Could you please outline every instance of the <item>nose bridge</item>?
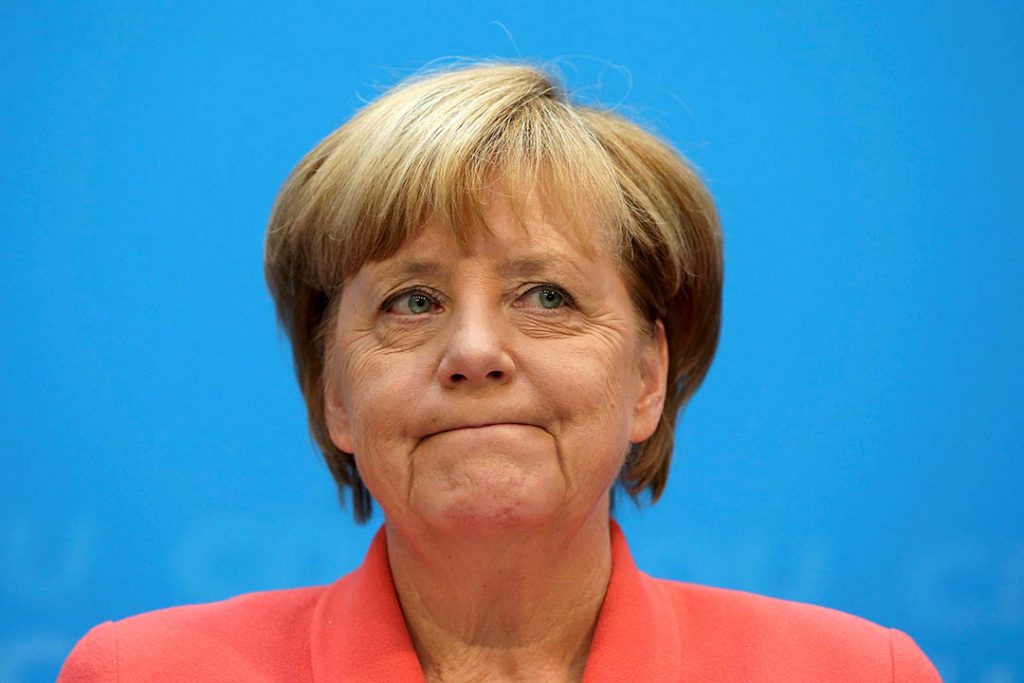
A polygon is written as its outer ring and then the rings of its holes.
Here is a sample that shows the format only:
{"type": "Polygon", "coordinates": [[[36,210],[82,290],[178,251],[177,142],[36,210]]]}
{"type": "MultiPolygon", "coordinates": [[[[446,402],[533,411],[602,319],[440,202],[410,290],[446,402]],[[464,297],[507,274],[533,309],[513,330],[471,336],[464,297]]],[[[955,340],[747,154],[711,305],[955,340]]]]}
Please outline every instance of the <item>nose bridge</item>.
{"type": "Polygon", "coordinates": [[[449,320],[443,353],[439,366],[439,379],[444,386],[451,388],[459,386],[483,386],[506,383],[514,377],[515,369],[509,347],[511,329],[502,315],[499,306],[490,305],[481,297],[474,297],[456,308],[449,320]]]}

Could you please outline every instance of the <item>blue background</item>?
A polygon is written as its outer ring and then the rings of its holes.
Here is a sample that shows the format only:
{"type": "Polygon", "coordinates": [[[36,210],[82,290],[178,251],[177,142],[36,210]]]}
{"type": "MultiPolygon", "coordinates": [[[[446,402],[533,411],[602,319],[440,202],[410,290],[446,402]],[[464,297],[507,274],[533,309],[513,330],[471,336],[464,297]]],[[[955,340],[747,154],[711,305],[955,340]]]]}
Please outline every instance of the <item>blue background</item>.
{"type": "Polygon", "coordinates": [[[668,493],[657,506],[637,512],[621,501],[618,511],[639,561],[650,573],[830,605],[910,632],[950,681],[1024,682],[1024,550],[1021,335],[1024,186],[1022,7],[1019,3],[647,3],[603,1],[582,3],[312,4],[6,2],[0,11],[2,184],[2,475],[0,479],[0,681],[51,680],[75,640],[93,623],[171,604],[223,598],[240,592],[328,581],[357,565],[378,521],[360,529],[337,507],[330,478],[311,447],[285,341],[277,330],[261,272],[262,231],[276,190],[300,155],[386,86],[441,56],[553,60],[579,97],[617,107],[664,135],[700,167],[719,203],[726,233],[727,275],[723,336],[716,364],[683,420],[668,493]]]}

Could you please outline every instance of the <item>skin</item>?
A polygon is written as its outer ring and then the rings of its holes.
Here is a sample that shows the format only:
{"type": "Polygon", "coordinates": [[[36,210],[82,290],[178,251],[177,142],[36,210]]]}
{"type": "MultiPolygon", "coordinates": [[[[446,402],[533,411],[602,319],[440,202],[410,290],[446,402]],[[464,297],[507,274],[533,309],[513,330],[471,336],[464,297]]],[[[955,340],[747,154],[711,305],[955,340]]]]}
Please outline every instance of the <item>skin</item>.
{"type": "Polygon", "coordinates": [[[667,369],[667,345],[660,320],[651,331],[638,317],[609,248],[602,238],[590,252],[529,203],[520,222],[507,202],[494,195],[483,211],[489,230],[480,230],[460,249],[439,226],[429,225],[390,258],[367,264],[344,286],[329,348],[325,398],[327,424],[335,446],[354,455],[362,479],[384,512],[390,564],[400,602],[427,680],[580,680],[611,569],[608,498],[630,445],[653,435],[662,411],[667,369]]]}

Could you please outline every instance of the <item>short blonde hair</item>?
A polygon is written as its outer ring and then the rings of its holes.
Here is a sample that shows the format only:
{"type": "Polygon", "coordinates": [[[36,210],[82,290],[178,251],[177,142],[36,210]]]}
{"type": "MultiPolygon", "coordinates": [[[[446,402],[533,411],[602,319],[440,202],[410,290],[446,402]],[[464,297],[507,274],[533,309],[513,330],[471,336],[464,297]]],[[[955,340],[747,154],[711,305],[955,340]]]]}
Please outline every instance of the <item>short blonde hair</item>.
{"type": "Polygon", "coordinates": [[[330,440],[324,414],[324,374],[333,306],[346,280],[368,262],[388,258],[429,221],[446,227],[461,244],[479,224],[485,192],[498,187],[513,199],[539,195],[549,216],[553,213],[587,242],[597,229],[610,230],[620,270],[644,321],[663,320],[669,347],[668,388],[662,417],[654,435],[629,453],[619,480],[634,498],[645,490],[657,501],[667,481],[677,416],[704,378],[712,360],[719,335],[723,266],[720,228],[711,195],[689,164],[662,141],[615,113],[573,103],[551,74],[535,67],[511,64],[479,64],[415,77],[388,91],[323,140],[297,164],[283,185],[272,210],[266,236],[265,273],[281,324],[291,341],[298,381],[306,402],[310,428],[343,498],[350,487],[355,518],[365,522],[372,510],[372,500],[357,471],[353,455],[339,450],[330,440]]]}

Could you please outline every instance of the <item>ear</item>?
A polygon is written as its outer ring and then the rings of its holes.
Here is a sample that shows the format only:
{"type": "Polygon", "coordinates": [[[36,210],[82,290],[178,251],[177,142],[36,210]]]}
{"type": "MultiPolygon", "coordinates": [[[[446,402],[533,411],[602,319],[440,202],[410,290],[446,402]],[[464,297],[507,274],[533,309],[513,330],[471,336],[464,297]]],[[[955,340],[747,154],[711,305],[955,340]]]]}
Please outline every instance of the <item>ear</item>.
{"type": "Polygon", "coordinates": [[[630,443],[641,443],[654,434],[662,415],[667,388],[668,356],[667,338],[663,323],[660,319],[655,322],[655,328],[651,336],[644,335],[639,360],[639,378],[640,382],[637,397],[634,405],[630,436],[630,443]]]}
{"type": "Polygon", "coordinates": [[[324,416],[325,421],[331,441],[339,450],[348,453],[354,453],[351,425],[348,412],[344,404],[341,394],[335,382],[328,380],[325,384],[323,392],[324,416]]]}

